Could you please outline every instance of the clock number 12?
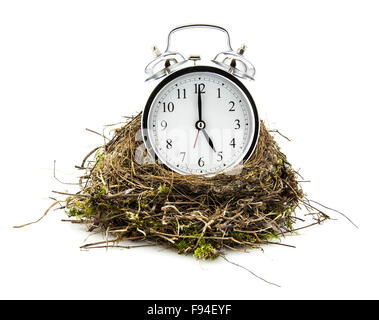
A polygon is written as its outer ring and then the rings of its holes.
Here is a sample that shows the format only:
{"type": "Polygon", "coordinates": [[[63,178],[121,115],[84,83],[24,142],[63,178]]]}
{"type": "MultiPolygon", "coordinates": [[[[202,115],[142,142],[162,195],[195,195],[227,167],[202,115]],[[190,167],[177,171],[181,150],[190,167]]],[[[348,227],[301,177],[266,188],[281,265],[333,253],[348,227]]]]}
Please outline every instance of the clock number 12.
{"type": "Polygon", "coordinates": [[[200,84],[195,84],[195,94],[199,93],[197,92],[200,91],[200,93],[205,93],[205,84],[203,83],[198,83],[200,84]]]}

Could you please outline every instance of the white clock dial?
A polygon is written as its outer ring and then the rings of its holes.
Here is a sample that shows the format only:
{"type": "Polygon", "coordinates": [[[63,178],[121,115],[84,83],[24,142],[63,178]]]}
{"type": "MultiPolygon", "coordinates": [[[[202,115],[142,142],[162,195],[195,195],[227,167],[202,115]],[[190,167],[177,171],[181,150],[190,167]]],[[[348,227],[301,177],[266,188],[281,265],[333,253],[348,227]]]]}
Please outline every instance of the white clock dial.
{"type": "Polygon", "coordinates": [[[242,84],[227,73],[218,69],[210,67],[193,67],[179,71],[165,79],[155,90],[147,103],[143,117],[143,126],[145,141],[149,151],[170,169],[183,174],[213,174],[223,171],[241,163],[249,157],[253,151],[258,138],[259,124],[257,112],[251,96],[242,84]]]}

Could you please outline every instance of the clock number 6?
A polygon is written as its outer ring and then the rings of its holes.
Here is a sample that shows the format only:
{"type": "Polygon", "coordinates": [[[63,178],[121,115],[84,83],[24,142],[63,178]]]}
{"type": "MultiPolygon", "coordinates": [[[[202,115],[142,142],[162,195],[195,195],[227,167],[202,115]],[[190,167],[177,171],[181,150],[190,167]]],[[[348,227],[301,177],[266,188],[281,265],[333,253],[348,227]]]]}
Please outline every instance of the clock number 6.
{"type": "Polygon", "coordinates": [[[205,163],[202,158],[204,157],[200,157],[198,161],[198,162],[199,167],[204,167],[205,163]]]}

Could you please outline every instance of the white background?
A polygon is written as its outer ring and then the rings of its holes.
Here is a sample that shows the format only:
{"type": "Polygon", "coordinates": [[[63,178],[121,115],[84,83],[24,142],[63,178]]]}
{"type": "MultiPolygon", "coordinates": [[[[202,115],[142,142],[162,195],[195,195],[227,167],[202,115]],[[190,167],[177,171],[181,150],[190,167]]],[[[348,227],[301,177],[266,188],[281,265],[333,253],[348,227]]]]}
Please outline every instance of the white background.
{"type": "MultiPolygon", "coordinates": [[[[379,82],[378,7],[376,1],[190,1],[186,2],[174,1],[19,1],[0,1],[0,92],[1,150],[0,287],[0,298],[51,298],[182,299],[345,298],[378,298],[378,173],[377,128],[379,101],[379,82]],[[80,251],[79,247],[88,235],[85,228],[61,222],[63,211],[54,211],[38,224],[20,230],[11,227],[38,218],[51,203],[52,190],[73,191],[69,186],[59,184],[53,177],[53,161],[57,160],[59,178],[73,183],[78,175],[74,168],[92,147],[102,143],[101,138],[88,132],[84,128],[102,131],[102,125],[121,121],[123,115],[130,115],[142,110],[147,98],[144,67],[152,58],[150,47],[156,43],[163,51],[169,29],[185,23],[210,23],[222,25],[229,30],[234,48],[245,42],[249,46],[246,55],[257,68],[256,81],[248,84],[262,117],[269,126],[292,138],[292,142],[276,137],[289,159],[311,183],[303,185],[309,197],[347,213],[360,228],[356,229],[337,214],[331,213],[334,220],[301,232],[299,236],[288,237],[282,241],[298,248],[294,249],[277,246],[266,246],[263,253],[257,250],[246,253],[228,253],[228,258],[251,269],[262,277],[279,284],[281,288],[271,286],[221,259],[211,262],[203,262],[160,248],[80,251]]],[[[215,31],[195,31],[175,34],[173,45],[185,54],[199,54],[211,57],[225,48],[224,38],[215,31]]],[[[103,238],[94,236],[86,241],[95,241],[103,238]]]]}

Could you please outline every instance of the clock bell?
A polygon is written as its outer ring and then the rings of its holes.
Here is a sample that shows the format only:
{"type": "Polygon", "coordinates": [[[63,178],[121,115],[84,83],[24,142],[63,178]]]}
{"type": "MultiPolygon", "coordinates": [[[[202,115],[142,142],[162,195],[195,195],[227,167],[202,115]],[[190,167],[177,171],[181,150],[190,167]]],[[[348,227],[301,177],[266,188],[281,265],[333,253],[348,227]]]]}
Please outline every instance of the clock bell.
{"type": "Polygon", "coordinates": [[[255,69],[251,62],[244,56],[247,47],[244,45],[235,51],[232,47],[229,32],[224,28],[216,25],[204,24],[191,24],[189,25],[182,25],[171,30],[168,35],[167,44],[165,51],[162,54],[157,47],[153,45],[153,52],[156,57],[145,67],[145,73],[149,76],[145,81],[153,80],[157,80],[166,76],[184,67],[191,61],[195,63],[200,60],[200,56],[190,56],[186,58],[182,53],[171,50],[171,37],[173,33],[186,29],[203,28],[214,29],[225,33],[227,40],[227,46],[226,50],[219,53],[210,61],[214,64],[237,77],[244,79],[254,80],[255,69]]]}

